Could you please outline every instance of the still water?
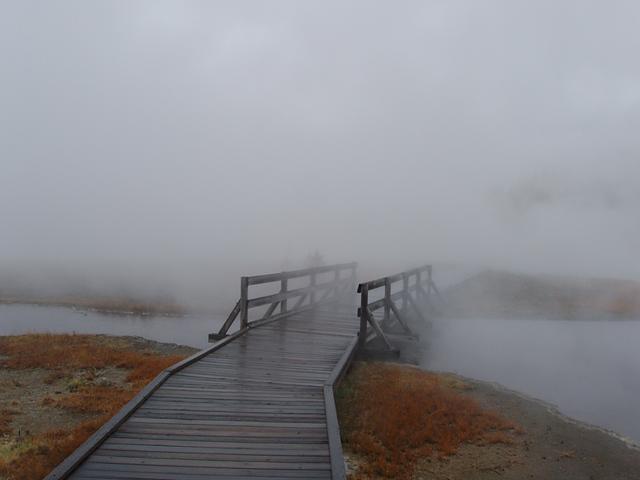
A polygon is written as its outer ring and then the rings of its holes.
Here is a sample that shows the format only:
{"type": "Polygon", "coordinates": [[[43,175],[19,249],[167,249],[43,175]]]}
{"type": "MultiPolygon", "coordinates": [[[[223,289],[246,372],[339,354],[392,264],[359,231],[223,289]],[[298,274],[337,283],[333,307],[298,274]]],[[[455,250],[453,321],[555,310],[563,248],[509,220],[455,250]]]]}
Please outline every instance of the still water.
{"type": "Polygon", "coordinates": [[[556,405],[561,412],[569,416],[620,433],[640,445],[640,321],[590,321],[470,319],[440,321],[434,327],[423,361],[423,366],[435,370],[456,372],[464,376],[495,382],[556,405]]]}
{"type": "Polygon", "coordinates": [[[106,334],[122,336],[139,336],[161,342],[182,344],[202,349],[208,345],[208,334],[217,331],[225,319],[202,316],[186,316],[180,317],[117,315],[75,310],[70,308],[23,305],[0,305],[0,335],[12,335],[31,332],[41,332],[64,333],[70,332],[106,334]]]}
{"type": "MultiPolygon", "coordinates": [[[[448,320],[435,323],[433,330],[423,336],[428,342],[422,365],[433,370],[452,371],[466,376],[499,383],[507,387],[556,405],[565,415],[621,433],[640,444],[640,321],[497,320],[493,319],[448,320]]],[[[19,305],[0,305],[0,336],[30,332],[68,332],[139,336],[162,342],[183,344],[201,348],[207,347],[207,334],[216,331],[225,319],[200,316],[173,317],[156,317],[120,316],[72,310],[68,308],[19,305]]]]}

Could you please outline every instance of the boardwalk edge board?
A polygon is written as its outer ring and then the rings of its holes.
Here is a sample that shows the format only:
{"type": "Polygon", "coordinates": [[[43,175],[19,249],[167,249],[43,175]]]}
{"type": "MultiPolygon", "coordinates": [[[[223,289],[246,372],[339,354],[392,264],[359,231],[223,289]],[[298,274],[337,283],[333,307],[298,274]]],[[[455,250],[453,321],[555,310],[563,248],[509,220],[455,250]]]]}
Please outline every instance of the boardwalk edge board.
{"type": "Polygon", "coordinates": [[[244,334],[246,329],[233,334],[205,349],[167,368],[150,382],[115,415],[93,434],[69,456],[46,476],[43,480],[60,480],[68,478],[79,466],[86,459],[144,403],[170,376],[222,347],[244,334]]]}
{"type": "Polygon", "coordinates": [[[358,337],[356,336],[350,343],[325,383],[323,390],[325,403],[325,411],[327,419],[327,431],[331,463],[331,476],[333,480],[344,480],[346,477],[346,471],[339,426],[334,395],[334,390],[339,384],[346,373],[351,362],[355,354],[358,344],[358,337]]]}

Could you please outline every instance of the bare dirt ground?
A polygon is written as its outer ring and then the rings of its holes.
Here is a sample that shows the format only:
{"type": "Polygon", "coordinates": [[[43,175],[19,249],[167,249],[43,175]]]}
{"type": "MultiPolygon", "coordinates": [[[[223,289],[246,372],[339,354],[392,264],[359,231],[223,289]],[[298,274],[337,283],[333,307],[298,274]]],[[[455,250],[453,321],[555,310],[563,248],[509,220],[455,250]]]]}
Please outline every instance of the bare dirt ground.
{"type": "Polygon", "coordinates": [[[515,437],[513,444],[465,445],[455,455],[441,459],[423,459],[418,465],[415,480],[519,480],[523,479],[550,480],[580,479],[589,480],[640,480],[640,448],[597,428],[571,420],[561,415],[552,406],[496,385],[446,374],[464,382],[468,386],[462,392],[479,402],[483,407],[495,411],[519,424],[526,433],[515,437]]]}

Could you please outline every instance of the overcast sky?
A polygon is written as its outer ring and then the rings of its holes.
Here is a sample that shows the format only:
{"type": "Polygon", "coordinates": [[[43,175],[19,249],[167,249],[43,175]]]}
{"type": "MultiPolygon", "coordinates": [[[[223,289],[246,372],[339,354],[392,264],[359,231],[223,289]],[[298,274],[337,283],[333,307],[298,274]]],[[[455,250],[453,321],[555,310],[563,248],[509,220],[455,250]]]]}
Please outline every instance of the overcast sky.
{"type": "Polygon", "coordinates": [[[331,261],[385,262],[400,267],[423,261],[460,261],[524,270],[640,278],[640,3],[633,1],[318,1],[314,2],[244,1],[1,1],[0,9],[0,262],[155,262],[173,265],[194,261],[281,264],[288,258],[295,262],[317,248],[331,261]]]}

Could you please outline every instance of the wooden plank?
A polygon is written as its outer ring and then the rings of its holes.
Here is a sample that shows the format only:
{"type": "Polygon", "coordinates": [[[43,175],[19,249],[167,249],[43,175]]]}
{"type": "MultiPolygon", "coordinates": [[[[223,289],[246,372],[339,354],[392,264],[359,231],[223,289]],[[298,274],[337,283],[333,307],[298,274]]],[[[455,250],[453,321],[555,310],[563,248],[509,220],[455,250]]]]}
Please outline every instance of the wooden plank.
{"type": "Polygon", "coordinates": [[[254,478],[266,477],[277,478],[303,478],[307,479],[314,478],[330,478],[330,469],[312,472],[292,469],[283,469],[233,468],[214,468],[206,466],[157,465],[113,464],[92,461],[86,465],[82,472],[96,472],[101,479],[119,472],[126,472],[126,478],[131,478],[143,473],[152,473],[164,475],[175,475],[169,478],[183,479],[185,475],[204,475],[213,478],[217,477],[227,479],[239,476],[254,478]]]}
{"type": "Polygon", "coordinates": [[[192,460],[165,458],[125,457],[97,454],[92,456],[93,461],[99,463],[119,465],[139,465],[178,466],[207,467],[214,469],[222,468],[255,469],[276,469],[297,471],[304,470],[330,470],[330,465],[323,463],[309,462],[297,462],[293,463],[285,462],[252,461],[192,460]]]}
{"type": "Polygon", "coordinates": [[[327,434],[331,461],[330,465],[332,478],[334,480],[342,480],[346,478],[346,471],[340,436],[340,432],[337,415],[332,385],[325,385],[324,390],[325,404],[327,420],[327,434]]]}

